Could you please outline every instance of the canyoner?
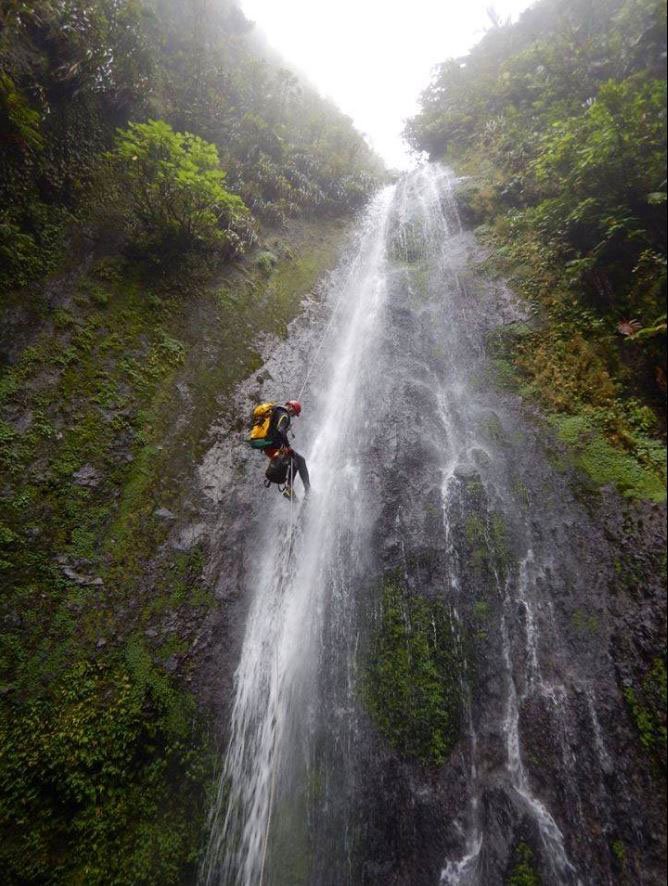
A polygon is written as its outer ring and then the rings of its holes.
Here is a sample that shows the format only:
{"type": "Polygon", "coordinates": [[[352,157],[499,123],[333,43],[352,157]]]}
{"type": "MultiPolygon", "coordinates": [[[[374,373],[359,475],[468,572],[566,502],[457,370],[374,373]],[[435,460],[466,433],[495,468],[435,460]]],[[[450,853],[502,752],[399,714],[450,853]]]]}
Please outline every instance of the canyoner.
{"type": "Polygon", "coordinates": [[[247,441],[252,448],[263,452],[271,460],[265,474],[265,486],[277,485],[286,499],[297,499],[294,484],[298,475],[301,479],[306,497],[310,491],[310,479],[305,459],[291,447],[289,436],[292,418],[301,416],[302,404],[296,400],[289,400],[283,407],[272,403],[262,403],[253,410],[250,432],[247,441]]]}

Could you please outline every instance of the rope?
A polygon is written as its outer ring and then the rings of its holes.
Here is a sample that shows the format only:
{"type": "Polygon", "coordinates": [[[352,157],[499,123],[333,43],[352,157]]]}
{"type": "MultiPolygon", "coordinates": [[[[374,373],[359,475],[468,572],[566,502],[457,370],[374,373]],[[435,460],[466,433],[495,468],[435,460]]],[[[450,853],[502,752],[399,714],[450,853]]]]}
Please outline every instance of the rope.
{"type": "MultiPolygon", "coordinates": [[[[272,778],[270,792],[267,824],[264,837],[262,861],[260,881],[260,886],[264,885],[264,878],[268,848],[268,843],[273,812],[274,801],[278,760],[278,752],[275,745],[272,767],[272,778]]],[[[295,503],[294,488],[294,461],[291,460],[289,476],[290,487],[292,491],[290,498],[290,521],[288,541],[288,563],[292,553],[295,509],[294,508],[295,503]]],[[[278,684],[279,671],[278,666],[278,647],[275,650],[275,661],[276,679],[278,684]]]]}
{"type": "MultiPolygon", "coordinates": [[[[272,778],[270,792],[267,824],[264,837],[263,846],[263,851],[260,882],[260,886],[263,886],[268,847],[268,842],[271,825],[274,801],[278,755],[276,746],[274,746],[274,757],[272,767],[272,778]]],[[[278,652],[276,649],[275,657],[276,677],[278,682],[278,652]]]]}
{"type": "Polygon", "coordinates": [[[332,325],[339,307],[343,300],[343,290],[339,296],[336,302],[329,320],[325,326],[317,349],[314,355],[309,362],[307,369],[306,376],[300,391],[296,400],[301,400],[303,394],[305,390],[313,369],[315,366],[326,337],[332,325]]]}

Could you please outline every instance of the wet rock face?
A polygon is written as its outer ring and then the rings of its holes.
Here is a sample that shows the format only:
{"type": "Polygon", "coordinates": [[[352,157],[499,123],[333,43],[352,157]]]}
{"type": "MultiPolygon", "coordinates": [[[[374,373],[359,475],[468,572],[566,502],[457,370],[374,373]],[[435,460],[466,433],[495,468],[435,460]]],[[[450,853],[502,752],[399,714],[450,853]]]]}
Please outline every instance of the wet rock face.
{"type": "MultiPolygon", "coordinates": [[[[494,307],[494,293],[477,284],[477,314],[471,315],[466,271],[454,289],[436,285],[449,307],[441,316],[433,304],[404,307],[415,298],[414,273],[403,271],[396,275],[387,315],[387,342],[401,341],[401,351],[394,350],[393,405],[404,420],[383,457],[384,475],[378,484],[385,506],[378,535],[387,568],[401,568],[415,593],[445,597],[461,625],[465,692],[470,698],[470,730],[462,732],[459,752],[473,767],[456,801],[448,789],[462,782],[462,764],[455,753],[437,773],[404,763],[418,794],[436,779],[442,790],[430,793],[433,815],[443,822],[440,864],[447,883],[501,883],[510,875],[517,846],[526,846],[514,863],[546,882],[660,882],[666,825],[655,798],[661,796],[630,719],[623,688],[640,683],[665,638],[665,566],[656,561],[665,544],[665,509],[651,504],[630,506],[611,491],[583,508],[570,491],[567,478],[550,468],[541,437],[517,398],[471,382],[485,377],[484,334],[505,315],[494,307]],[[449,864],[447,859],[464,859],[481,836],[483,845],[468,865],[449,864]],[[472,835],[464,845],[456,833],[464,827],[472,835]],[[438,402],[448,419],[434,422],[438,402]],[[474,799],[476,812],[465,810],[474,799]]],[[[404,847],[410,859],[432,857],[433,845],[413,834],[404,847]]],[[[412,883],[436,882],[438,870],[421,873],[417,864],[412,883]]],[[[366,855],[381,858],[386,850],[369,835],[366,855]]],[[[371,768],[381,785],[384,759],[371,768]]],[[[378,805],[393,809],[389,793],[378,805]]]]}
{"type": "MultiPolygon", "coordinates": [[[[382,276],[384,298],[348,378],[361,375],[354,402],[331,426],[333,453],[312,476],[316,497],[300,530],[308,540],[309,525],[322,522],[317,551],[297,536],[293,564],[264,600],[276,615],[264,634],[247,629],[256,651],[257,707],[246,710],[248,726],[238,731],[240,754],[253,746],[258,754],[227,770],[244,787],[266,766],[252,793],[251,811],[244,822],[267,852],[248,869],[300,870],[307,884],[498,886],[506,884],[662,883],[665,829],[655,757],[645,748],[635,722],[652,698],[649,672],[664,643],[665,508],[626,504],[611,490],[583,504],[572,492],[573,477],[552,467],[542,431],[518,396],[495,388],[485,343],[491,329],[521,317],[505,288],[484,283],[473,275],[478,247],[459,225],[451,185],[443,173],[422,169],[400,185],[385,219],[388,249],[359,263],[360,284],[350,292],[350,310],[382,276]],[[438,745],[444,684],[456,698],[456,728],[438,745]],[[286,724],[275,739],[279,763],[271,775],[274,747],[260,745],[285,716],[286,724]],[[274,641],[275,620],[288,618],[285,647],[274,641]],[[291,825],[287,841],[267,810],[291,825]],[[268,700],[287,698],[267,715],[268,700]],[[289,657],[297,647],[305,672],[289,657]],[[263,665],[262,645],[276,660],[263,665]],[[438,643],[447,635],[447,656],[438,643]]],[[[229,446],[230,424],[211,451],[200,473],[227,539],[209,568],[217,572],[221,607],[245,616],[244,598],[262,549],[281,562],[274,534],[290,530],[289,517],[264,499],[253,478],[262,468],[261,458],[229,446]]],[[[239,392],[241,411],[287,387],[295,388],[320,340],[318,328],[295,326],[289,349],[275,349],[263,370],[239,392]]],[[[325,446],[317,436],[337,401],[336,368],[348,355],[341,350],[329,371],[313,373],[304,414],[320,416],[303,448],[308,458],[325,446]]],[[[342,347],[347,331],[343,318],[324,350],[342,347]]],[[[213,645],[211,674],[221,647],[213,645]]]]}

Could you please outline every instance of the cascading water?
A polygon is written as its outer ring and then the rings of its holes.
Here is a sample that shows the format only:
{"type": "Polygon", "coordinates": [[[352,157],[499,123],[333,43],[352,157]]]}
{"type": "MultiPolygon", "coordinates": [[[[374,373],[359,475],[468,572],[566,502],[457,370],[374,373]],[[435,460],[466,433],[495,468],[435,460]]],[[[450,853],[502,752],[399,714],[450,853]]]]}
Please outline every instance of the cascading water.
{"type": "Polygon", "coordinates": [[[305,884],[502,884],[518,843],[530,844],[546,883],[570,885],[588,881],[583,869],[595,863],[600,883],[613,883],[607,847],[580,838],[589,821],[605,821],[600,808],[607,795],[598,766],[599,789],[582,796],[577,746],[593,729],[598,760],[610,765],[603,729],[596,712],[595,676],[611,670],[603,650],[581,649],[576,657],[562,633],[569,628],[555,604],[580,582],[597,588],[592,568],[571,557],[573,515],[566,513],[564,485],[546,461],[534,432],[522,416],[520,400],[495,388],[488,343],[496,328],[519,318],[504,287],[483,285],[470,270],[476,246],[459,225],[451,175],[440,167],[424,166],[376,197],[360,230],[354,257],[335,275],[324,297],[330,314],[306,395],[305,420],[313,431],[304,448],[315,488],[310,500],[298,505],[276,500],[265,516],[266,529],[252,553],[256,566],[245,571],[245,586],[253,596],[235,686],[229,745],[210,822],[210,840],[199,881],[207,886],[305,884]],[[366,702],[370,638],[381,620],[383,575],[399,575],[408,593],[443,602],[451,620],[457,672],[451,679],[459,702],[459,736],[446,763],[433,770],[394,750],[372,721],[366,702]]]}

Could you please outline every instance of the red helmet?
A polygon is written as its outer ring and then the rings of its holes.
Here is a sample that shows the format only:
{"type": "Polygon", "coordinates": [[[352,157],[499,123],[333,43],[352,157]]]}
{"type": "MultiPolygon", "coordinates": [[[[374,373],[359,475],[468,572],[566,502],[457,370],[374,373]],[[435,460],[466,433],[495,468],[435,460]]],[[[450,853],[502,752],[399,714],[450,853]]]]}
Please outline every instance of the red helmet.
{"type": "Polygon", "coordinates": [[[286,406],[292,409],[297,416],[301,415],[302,408],[301,403],[297,401],[291,400],[286,403],[286,406]]]}

